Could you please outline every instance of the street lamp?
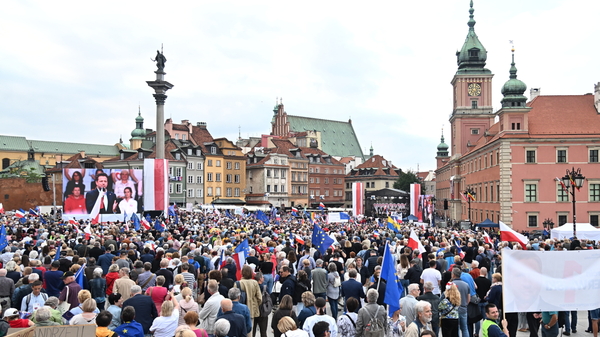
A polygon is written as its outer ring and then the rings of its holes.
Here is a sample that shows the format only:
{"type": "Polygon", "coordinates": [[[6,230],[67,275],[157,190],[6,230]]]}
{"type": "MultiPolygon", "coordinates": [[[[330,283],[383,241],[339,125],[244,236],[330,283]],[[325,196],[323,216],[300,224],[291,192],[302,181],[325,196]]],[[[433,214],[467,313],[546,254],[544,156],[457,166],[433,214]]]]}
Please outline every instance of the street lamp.
{"type": "Polygon", "coordinates": [[[544,228],[548,230],[549,233],[551,233],[551,231],[554,226],[554,222],[549,218],[548,218],[543,221],[544,228]]]}
{"type": "Polygon", "coordinates": [[[471,203],[472,199],[474,202],[476,194],[476,193],[473,189],[469,187],[468,189],[464,191],[464,193],[467,199],[468,204],[468,208],[469,222],[471,222],[472,224],[471,215],[471,203]]]}
{"type": "Polygon", "coordinates": [[[579,190],[583,185],[585,178],[581,173],[581,169],[579,168],[575,171],[574,167],[570,170],[566,169],[566,175],[562,179],[564,186],[571,186],[569,193],[572,197],[573,213],[573,237],[576,238],[576,209],[575,202],[576,204],[575,195],[575,189],[579,190]]]}

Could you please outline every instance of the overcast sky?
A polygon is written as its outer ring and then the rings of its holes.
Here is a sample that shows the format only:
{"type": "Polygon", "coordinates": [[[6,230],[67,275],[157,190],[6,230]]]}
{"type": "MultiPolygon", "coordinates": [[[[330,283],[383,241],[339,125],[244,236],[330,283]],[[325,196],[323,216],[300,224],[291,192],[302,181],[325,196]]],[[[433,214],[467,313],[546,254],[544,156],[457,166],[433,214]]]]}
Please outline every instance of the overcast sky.
{"type": "MultiPolygon", "coordinates": [[[[462,46],[468,30],[469,0],[391,1],[306,1],[302,2],[220,1],[103,1],[6,1],[2,2],[0,14],[0,97],[3,105],[1,134],[45,140],[115,144],[121,136],[127,144],[140,105],[146,128],[156,128],[153,92],[144,81],[154,80],[156,66],[151,60],[162,43],[167,61],[165,79],[174,84],[166,101],[165,116],[177,121],[206,122],[213,136],[236,140],[240,126],[242,137],[268,135],[276,97],[282,97],[288,114],[337,120],[351,119],[365,155],[372,143],[376,154],[382,155],[404,170],[435,170],[435,157],[442,127],[449,136],[449,116],[452,111],[452,90],[450,82],[457,69],[455,52],[462,46]]],[[[518,76],[530,88],[540,88],[543,95],[589,94],[600,79],[597,15],[600,11],[600,1],[534,0],[476,1],[475,6],[475,30],[488,52],[487,66],[494,74],[494,108],[500,108],[500,89],[509,76],[511,39],[515,44],[518,76]]]]}

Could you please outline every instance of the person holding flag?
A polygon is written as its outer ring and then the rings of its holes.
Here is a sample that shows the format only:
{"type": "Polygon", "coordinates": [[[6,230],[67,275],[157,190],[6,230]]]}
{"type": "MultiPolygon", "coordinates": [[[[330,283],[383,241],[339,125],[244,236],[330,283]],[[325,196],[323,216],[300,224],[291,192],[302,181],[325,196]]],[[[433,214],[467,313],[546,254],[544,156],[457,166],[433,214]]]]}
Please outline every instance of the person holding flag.
{"type": "Polygon", "coordinates": [[[404,291],[400,278],[397,273],[395,259],[391,253],[389,244],[386,244],[383,257],[381,273],[381,279],[386,280],[386,290],[383,302],[389,306],[389,314],[391,318],[394,313],[400,309],[399,303],[400,301],[401,295],[404,291]]]}
{"type": "Polygon", "coordinates": [[[315,223],[313,227],[312,241],[313,245],[317,248],[322,255],[324,255],[329,247],[333,245],[334,241],[331,237],[324,232],[319,225],[315,223]]]}

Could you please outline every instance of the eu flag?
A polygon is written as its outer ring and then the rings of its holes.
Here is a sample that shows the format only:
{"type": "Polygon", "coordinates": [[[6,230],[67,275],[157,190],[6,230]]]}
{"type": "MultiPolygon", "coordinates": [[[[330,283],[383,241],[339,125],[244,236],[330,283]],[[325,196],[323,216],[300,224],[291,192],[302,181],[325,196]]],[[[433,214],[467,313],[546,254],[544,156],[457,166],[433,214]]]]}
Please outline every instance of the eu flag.
{"type": "Polygon", "coordinates": [[[6,230],[4,225],[2,225],[0,229],[0,252],[2,252],[8,244],[6,230]]]}
{"type": "Polygon", "coordinates": [[[160,218],[156,218],[154,227],[157,231],[162,232],[165,230],[162,224],[159,219],[160,218]]]}
{"type": "Polygon", "coordinates": [[[327,249],[334,243],[334,240],[330,237],[321,229],[319,225],[315,223],[313,228],[312,241],[312,242],[315,246],[321,253],[321,254],[325,254],[327,249]]]}
{"type": "Polygon", "coordinates": [[[267,215],[263,212],[260,210],[258,210],[256,214],[256,218],[261,221],[265,223],[265,224],[269,224],[269,219],[267,215]]]}
{"type": "Polygon", "coordinates": [[[389,306],[389,312],[390,318],[394,312],[400,309],[399,304],[400,299],[403,292],[403,287],[397,274],[395,264],[395,260],[392,255],[389,248],[389,244],[386,244],[383,259],[383,263],[381,271],[381,278],[386,280],[386,289],[385,296],[383,302],[389,306]]]}
{"type": "Polygon", "coordinates": [[[136,213],[133,213],[131,217],[132,222],[133,222],[135,230],[138,231],[140,230],[140,220],[137,215],[136,213]]]}

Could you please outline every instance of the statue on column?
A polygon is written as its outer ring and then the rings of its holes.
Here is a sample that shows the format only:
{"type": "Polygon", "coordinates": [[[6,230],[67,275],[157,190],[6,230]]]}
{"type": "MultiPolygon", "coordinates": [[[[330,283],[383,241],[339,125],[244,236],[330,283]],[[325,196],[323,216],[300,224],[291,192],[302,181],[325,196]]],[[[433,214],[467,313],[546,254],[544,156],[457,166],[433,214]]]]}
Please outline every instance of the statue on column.
{"type": "Polygon", "coordinates": [[[161,52],[157,50],[157,54],[154,60],[153,58],[152,60],[154,63],[155,61],[158,69],[158,72],[163,72],[164,70],[165,65],[166,61],[167,61],[165,57],[161,52]]]}

